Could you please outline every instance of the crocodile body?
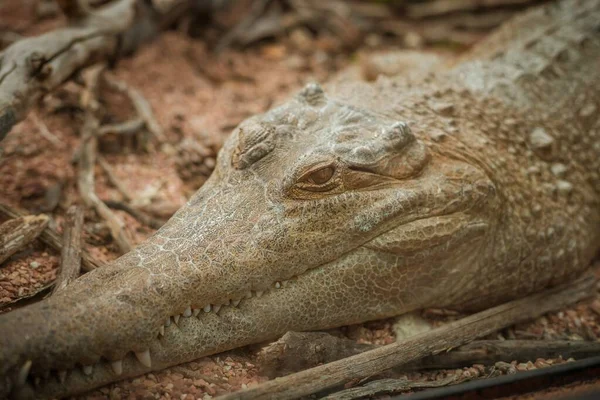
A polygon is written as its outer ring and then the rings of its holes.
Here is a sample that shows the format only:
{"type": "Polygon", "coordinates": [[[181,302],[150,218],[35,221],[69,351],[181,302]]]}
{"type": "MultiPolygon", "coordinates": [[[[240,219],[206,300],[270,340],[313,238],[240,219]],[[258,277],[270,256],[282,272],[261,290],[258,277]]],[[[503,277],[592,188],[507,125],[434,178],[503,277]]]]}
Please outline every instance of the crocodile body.
{"type": "Polygon", "coordinates": [[[381,79],[375,83],[347,83],[323,89],[312,83],[288,102],[264,114],[250,118],[237,127],[219,154],[216,170],[206,184],[152,238],[108,266],[86,274],[61,293],[40,303],[0,316],[0,396],[53,397],[79,393],[104,384],[237,347],[275,338],[290,330],[317,330],[393,316],[426,307],[485,308],[576,277],[588,267],[600,244],[600,0],[553,4],[528,12],[499,30],[451,69],[419,80],[381,79]]]}

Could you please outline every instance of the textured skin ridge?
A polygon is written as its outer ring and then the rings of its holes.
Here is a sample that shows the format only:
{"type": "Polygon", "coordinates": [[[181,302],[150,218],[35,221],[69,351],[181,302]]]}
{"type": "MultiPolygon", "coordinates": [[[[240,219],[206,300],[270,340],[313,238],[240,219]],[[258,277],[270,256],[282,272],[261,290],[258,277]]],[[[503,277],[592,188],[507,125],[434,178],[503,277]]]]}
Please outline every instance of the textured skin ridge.
{"type": "Polygon", "coordinates": [[[0,397],[55,397],[79,393],[110,382],[248,344],[275,338],[289,330],[322,329],[392,316],[425,307],[484,308],[572,279],[586,269],[600,246],[600,140],[600,68],[600,1],[564,2],[536,9],[508,24],[450,70],[415,81],[382,78],[373,84],[357,82],[329,86],[325,92],[314,83],[279,107],[244,121],[232,134],[219,154],[216,170],[206,184],[151,239],[109,265],[82,276],[65,291],[40,303],[0,316],[0,397]],[[188,308],[200,310],[209,305],[212,310],[164,323],[171,316],[186,314],[188,308]],[[131,353],[149,351],[152,366],[145,366],[131,353]],[[109,362],[122,360],[122,374],[116,375],[109,362]],[[30,365],[29,378],[24,380],[23,367],[30,365]],[[94,366],[86,375],[81,366],[94,366]]]}

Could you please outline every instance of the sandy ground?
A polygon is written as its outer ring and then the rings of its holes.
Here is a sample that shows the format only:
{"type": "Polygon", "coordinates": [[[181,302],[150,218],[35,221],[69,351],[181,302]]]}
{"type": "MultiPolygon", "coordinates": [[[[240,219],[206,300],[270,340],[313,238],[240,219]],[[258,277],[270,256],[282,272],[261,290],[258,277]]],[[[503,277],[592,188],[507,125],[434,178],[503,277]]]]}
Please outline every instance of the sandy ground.
{"type": "MultiPolygon", "coordinates": [[[[204,42],[170,31],[128,59],[121,60],[113,72],[120,79],[142,92],[151,105],[168,140],[149,152],[141,151],[134,141],[124,141],[113,135],[102,139],[100,146],[102,155],[142,207],[167,216],[178,208],[204,179],[187,179],[211,171],[211,159],[233,127],[248,116],[265,111],[311,81],[324,82],[346,67],[355,67],[351,75],[360,77],[358,57],[354,54],[331,54],[328,38],[312,38],[309,53],[292,41],[268,43],[243,51],[227,51],[218,57],[207,50],[204,42]],[[205,155],[186,154],[186,141],[191,141],[204,149],[205,155]]],[[[58,230],[69,205],[82,202],[75,187],[76,167],[72,161],[74,152],[78,147],[82,116],[77,106],[80,87],[71,82],[56,92],[46,96],[34,108],[25,121],[16,126],[0,146],[0,201],[33,212],[47,212],[53,216],[58,230]]],[[[90,399],[208,399],[220,394],[255,385],[266,380],[255,363],[256,346],[201,359],[184,365],[113,384],[80,397],[90,399]]],[[[593,299],[497,333],[492,338],[596,340],[600,335],[600,294],[593,299]]],[[[55,277],[60,255],[40,243],[36,243],[15,256],[0,269],[0,306],[4,312],[10,310],[15,301],[44,289],[55,277]]],[[[118,247],[111,241],[106,227],[93,211],[86,210],[86,248],[98,259],[108,261],[119,255],[118,247]]],[[[385,344],[393,341],[392,320],[339,328],[336,333],[362,342],[385,344]]],[[[10,19],[3,21],[9,28],[33,35],[62,24],[60,17],[32,25],[26,7],[12,7],[6,2],[0,8],[0,15],[11,15],[10,19]]],[[[103,88],[101,98],[107,110],[105,124],[131,119],[133,111],[126,98],[103,88]]],[[[410,378],[432,380],[456,374],[469,378],[507,372],[474,366],[465,369],[410,374],[410,378]]],[[[135,244],[140,242],[154,231],[122,211],[114,211],[126,222],[127,232],[135,244]]],[[[121,195],[107,180],[106,173],[96,167],[96,191],[103,200],[121,200],[121,195]]],[[[525,370],[566,361],[560,360],[518,360],[513,363],[514,370],[525,370]]],[[[427,311],[424,316],[437,325],[449,319],[427,311]]]]}

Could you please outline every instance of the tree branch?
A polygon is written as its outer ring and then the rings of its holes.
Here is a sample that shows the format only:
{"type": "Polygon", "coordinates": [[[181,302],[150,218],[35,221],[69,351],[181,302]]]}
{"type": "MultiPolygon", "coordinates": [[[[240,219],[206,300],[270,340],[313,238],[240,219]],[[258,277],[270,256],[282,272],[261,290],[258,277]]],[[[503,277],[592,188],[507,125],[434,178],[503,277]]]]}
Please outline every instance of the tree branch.
{"type": "Polygon", "coordinates": [[[43,94],[53,90],[81,68],[117,54],[119,38],[134,22],[136,0],[117,0],[99,9],[81,20],[75,20],[67,27],[38,36],[21,40],[13,44],[0,53],[0,141],[4,138],[16,123],[24,119],[31,105],[43,94]]]}
{"type": "Polygon", "coordinates": [[[63,238],[63,247],[61,253],[61,266],[57,276],[52,294],[54,294],[66,288],[70,282],[78,277],[80,273],[81,263],[81,251],[82,233],[84,220],[83,209],[77,206],[71,206],[67,212],[67,216],[65,223],[63,238]]]}
{"type": "MultiPolygon", "coordinates": [[[[46,227],[40,235],[40,240],[52,248],[58,251],[62,251],[63,244],[62,243],[62,239],[58,233],[50,227],[46,227]]],[[[82,250],[82,269],[87,272],[103,266],[103,263],[94,259],[86,250],[82,250]]],[[[16,218],[27,215],[26,213],[18,209],[0,203],[0,216],[7,218],[16,218]]]]}
{"type": "Polygon", "coordinates": [[[548,312],[560,308],[589,296],[595,288],[595,279],[587,275],[573,283],[555,288],[486,310],[419,335],[347,358],[264,383],[256,387],[221,397],[223,400],[276,399],[294,399],[339,386],[350,380],[374,375],[388,369],[406,364],[433,354],[438,354],[459,346],[508,326],[531,319],[548,312]]]}
{"type": "Polygon", "coordinates": [[[48,216],[42,214],[37,216],[25,216],[12,219],[0,225],[0,265],[14,254],[37,238],[47,226],[49,222],[48,216]]]}

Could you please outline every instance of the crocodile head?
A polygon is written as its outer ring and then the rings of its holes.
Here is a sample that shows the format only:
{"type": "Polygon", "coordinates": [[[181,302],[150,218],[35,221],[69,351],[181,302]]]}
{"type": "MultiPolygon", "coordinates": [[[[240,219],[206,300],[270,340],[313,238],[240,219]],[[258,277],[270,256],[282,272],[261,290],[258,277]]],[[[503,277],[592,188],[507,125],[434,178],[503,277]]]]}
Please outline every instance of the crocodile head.
{"type": "Polygon", "coordinates": [[[453,273],[477,260],[478,245],[488,233],[489,204],[495,189],[482,169],[426,139],[404,122],[328,98],[319,85],[310,84],[286,104],[243,122],[233,133],[219,154],[216,169],[207,183],[151,239],[105,268],[94,270],[73,283],[67,290],[35,305],[0,316],[0,376],[5,389],[19,395],[52,396],[78,392],[125,377],[187,361],[208,354],[276,337],[288,330],[321,329],[394,315],[447,300],[439,295],[444,289],[450,297],[453,273]]]}

